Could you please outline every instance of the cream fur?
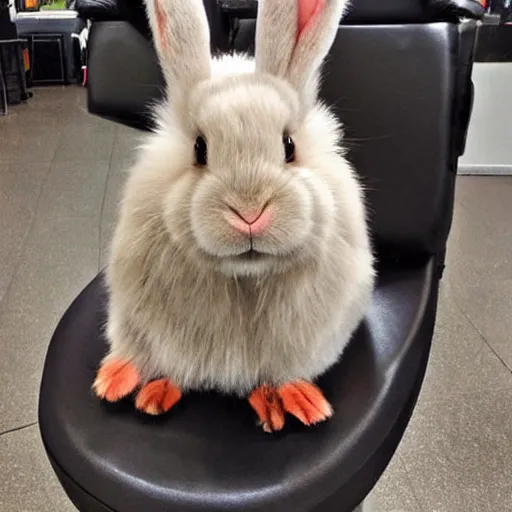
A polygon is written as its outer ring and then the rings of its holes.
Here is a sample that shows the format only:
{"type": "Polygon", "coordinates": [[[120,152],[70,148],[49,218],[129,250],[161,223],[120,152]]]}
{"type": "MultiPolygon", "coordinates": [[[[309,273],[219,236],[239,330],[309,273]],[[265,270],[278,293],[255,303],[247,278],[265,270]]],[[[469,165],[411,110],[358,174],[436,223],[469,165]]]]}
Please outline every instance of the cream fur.
{"type": "MultiPolygon", "coordinates": [[[[187,95],[172,96],[158,111],[159,128],[149,136],[133,168],[125,190],[107,272],[110,299],[107,332],[111,348],[109,355],[133,361],[146,380],[166,376],[183,389],[217,389],[223,392],[245,394],[261,383],[278,384],[299,379],[313,380],[337,361],[368,306],[374,282],[373,260],[368,237],[362,193],[354,173],[338,145],[341,134],[339,124],[328,109],[318,104],[305,109],[301,91],[285,78],[256,71],[254,61],[240,56],[227,56],[211,62],[212,77],[187,84],[187,95]],[[252,247],[265,255],[251,260],[238,256],[250,248],[251,242],[229,226],[224,217],[229,208],[260,207],[267,203],[276,211],[273,223],[263,235],[253,238],[252,247]],[[208,168],[194,167],[194,140],[201,133],[208,141],[208,168]],[[285,165],[282,138],[285,131],[292,136],[297,148],[297,163],[285,165]]],[[[160,54],[163,67],[173,66],[160,54]]],[[[172,0],[169,4],[179,5],[182,0],[172,0]]]]}
{"type": "MultiPolygon", "coordinates": [[[[259,7],[256,40],[256,53],[255,57],[256,67],[259,72],[264,72],[284,78],[295,87],[301,97],[301,104],[306,110],[312,107],[316,101],[318,70],[331,47],[337,34],[340,20],[348,5],[349,0],[324,0],[325,7],[318,17],[314,18],[298,39],[298,29],[299,5],[302,0],[259,0],[259,7]]],[[[306,4],[313,0],[305,0],[306,4]]]]}

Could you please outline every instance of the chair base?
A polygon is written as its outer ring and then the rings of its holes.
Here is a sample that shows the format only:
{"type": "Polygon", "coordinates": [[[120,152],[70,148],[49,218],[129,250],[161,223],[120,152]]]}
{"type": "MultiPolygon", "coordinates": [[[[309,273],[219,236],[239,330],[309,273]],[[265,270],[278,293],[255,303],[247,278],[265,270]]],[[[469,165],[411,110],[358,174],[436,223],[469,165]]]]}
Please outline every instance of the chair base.
{"type": "MultiPolygon", "coordinates": [[[[49,458],[51,465],[68,496],[74,505],[79,511],[96,512],[114,512],[113,509],[106,506],[79,487],[62,469],[50,456],[49,458]]],[[[376,512],[378,511],[365,500],[351,512],[376,512]]]]}

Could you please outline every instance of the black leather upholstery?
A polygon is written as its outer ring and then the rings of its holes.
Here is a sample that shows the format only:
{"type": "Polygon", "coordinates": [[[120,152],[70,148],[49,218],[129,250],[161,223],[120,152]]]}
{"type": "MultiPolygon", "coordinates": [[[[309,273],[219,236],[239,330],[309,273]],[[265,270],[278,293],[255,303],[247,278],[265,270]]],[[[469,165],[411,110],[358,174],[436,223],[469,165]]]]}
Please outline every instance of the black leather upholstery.
{"type": "Polygon", "coordinates": [[[155,51],[150,39],[134,25],[125,21],[103,21],[93,23],[89,37],[88,60],[88,106],[90,112],[137,128],[150,127],[152,123],[150,112],[152,104],[161,97],[162,87],[164,82],[155,51]]]}
{"type": "Polygon", "coordinates": [[[463,16],[472,18],[483,16],[483,8],[477,0],[354,0],[345,22],[350,23],[413,23],[444,20],[452,20],[463,16]]]}
{"type": "MultiPolygon", "coordinates": [[[[483,15],[484,9],[478,0],[354,0],[343,23],[413,23],[437,20],[451,20],[462,17],[478,18],[483,15]]],[[[122,20],[133,21],[132,12],[139,12],[143,7],[142,0],[76,0],[76,8],[82,16],[99,21],[122,20]]],[[[257,1],[253,0],[251,3],[256,16],[257,1]]],[[[236,0],[226,0],[226,4],[230,2],[236,4],[236,0]]]]}
{"type": "MultiPolygon", "coordinates": [[[[484,13],[484,9],[479,0],[354,0],[351,4],[342,22],[344,24],[401,23],[411,23],[441,21],[453,21],[462,18],[481,18],[484,13]]],[[[257,13],[258,0],[242,0],[243,6],[240,10],[242,18],[255,18],[257,13]]],[[[238,0],[221,0],[221,4],[225,5],[227,10],[233,13],[236,12],[238,0]]]]}
{"type": "MultiPolygon", "coordinates": [[[[113,21],[126,21],[148,39],[151,37],[143,0],[77,0],[76,9],[81,17],[92,20],[96,22],[113,21]]],[[[209,22],[211,35],[211,49],[213,53],[227,51],[229,44],[229,21],[222,13],[218,5],[217,0],[205,0],[203,1],[209,22]]]]}
{"type": "Polygon", "coordinates": [[[458,43],[457,25],[444,23],[439,24],[349,27],[341,27],[331,53],[321,96],[330,104],[343,122],[351,159],[362,176],[370,209],[372,231],[381,258],[410,258],[436,254],[446,243],[443,226],[451,217],[445,205],[448,191],[451,185],[447,175],[455,170],[449,163],[454,135],[453,112],[457,68],[452,64],[458,43]]]}
{"type": "Polygon", "coordinates": [[[291,421],[280,436],[267,436],[256,427],[254,415],[246,401],[214,395],[187,395],[172,413],[160,419],[148,418],[136,413],[130,401],[115,405],[106,405],[92,396],[90,386],[105,348],[101,334],[104,321],[104,293],[101,278],[97,278],[79,297],[64,316],[51,343],[46,362],[41,390],[39,420],[45,446],[66,488],[82,511],[152,512],[248,511],[257,512],[350,512],[370,489],[376,477],[387,463],[396,443],[391,448],[385,444],[390,433],[401,436],[421,382],[434,325],[437,283],[432,262],[412,270],[382,271],[371,310],[340,362],[319,383],[337,412],[332,420],[312,430],[306,429],[291,421]],[[371,460],[371,476],[362,479],[358,475],[371,460]]]}
{"type": "Polygon", "coordinates": [[[94,78],[88,82],[88,103],[90,111],[135,127],[145,128],[151,125],[151,106],[161,97],[164,86],[164,81],[153,46],[149,42],[133,25],[123,21],[111,21],[92,24],[90,35],[88,66],[89,75],[94,78]]]}
{"type": "Polygon", "coordinates": [[[82,16],[88,19],[95,20],[121,20],[126,19],[121,9],[124,7],[129,8],[130,4],[135,5],[139,8],[143,7],[142,2],[125,2],[121,3],[116,0],[75,0],[75,8],[79,13],[82,16]]]}

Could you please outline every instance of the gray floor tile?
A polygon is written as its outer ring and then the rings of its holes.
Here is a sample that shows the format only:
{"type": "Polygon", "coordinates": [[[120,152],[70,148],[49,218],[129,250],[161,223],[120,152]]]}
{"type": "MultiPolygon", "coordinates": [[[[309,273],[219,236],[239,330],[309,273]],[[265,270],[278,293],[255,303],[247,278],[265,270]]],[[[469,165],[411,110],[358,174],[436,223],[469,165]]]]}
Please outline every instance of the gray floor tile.
{"type": "Polygon", "coordinates": [[[30,127],[41,125],[43,120],[45,128],[50,128],[54,130],[58,127],[59,133],[71,115],[81,112],[83,108],[82,104],[84,101],[81,94],[77,94],[78,91],[74,90],[71,96],[67,91],[71,89],[61,88],[44,88],[35,90],[33,98],[29,102],[9,107],[8,116],[2,119],[0,123],[4,123],[7,129],[13,125],[17,125],[27,129],[30,134],[30,127]]]}
{"type": "Polygon", "coordinates": [[[106,265],[110,245],[118,217],[119,209],[119,204],[121,199],[123,187],[128,177],[131,161],[129,158],[123,160],[113,161],[111,165],[107,183],[104,202],[102,212],[100,246],[100,269],[106,265]]]}
{"type": "Polygon", "coordinates": [[[145,132],[121,125],[117,127],[113,151],[112,160],[116,162],[120,161],[132,163],[135,159],[135,155],[138,147],[143,143],[147,134],[145,132]]]}
{"type": "Polygon", "coordinates": [[[110,163],[110,170],[106,188],[105,198],[102,211],[100,243],[100,268],[104,268],[107,262],[110,245],[114,232],[115,226],[117,221],[122,189],[130,170],[134,163],[138,147],[143,143],[146,133],[124,126],[118,125],[116,132],[112,156],[110,163]]]}
{"type": "Polygon", "coordinates": [[[82,108],[86,108],[87,98],[87,92],[85,88],[70,86],[55,86],[49,87],[44,86],[40,87],[35,87],[32,89],[33,97],[27,104],[31,109],[35,109],[42,105],[45,105],[52,108],[66,107],[63,111],[63,115],[67,114],[72,106],[76,106],[82,108]]]}
{"type": "Polygon", "coordinates": [[[456,288],[456,294],[460,307],[492,348],[512,371],[512,279],[497,281],[487,280],[484,275],[477,282],[469,283],[456,288]]]}
{"type": "Polygon", "coordinates": [[[0,162],[48,162],[52,160],[60,143],[62,130],[62,126],[49,128],[40,123],[30,125],[30,127],[2,120],[5,118],[0,117],[0,131],[2,135],[0,138],[0,162]]]}
{"type": "Polygon", "coordinates": [[[109,161],[112,155],[116,126],[112,123],[104,124],[105,120],[99,120],[91,116],[81,116],[73,119],[62,134],[55,155],[55,162],[62,162],[101,161],[109,161]]]}
{"type": "MultiPolygon", "coordinates": [[[[9,216],[3,216],[0,212],[0,304],[3,299],[18,265],[23,251],[23,245],[30,228],[32,221],[32,216],[25,211],[19,212],[9,211],[9,216]]],[[[0,208],[2,211],[6,208],[0,208]]]]}
{"type": "Polygon", "coordinates": [[[462,205],[471,210],[486,224],[491,231],[491,233],[497,235],[501,241],[506,236],[512,238],[512,223],[510,210],[512,201],[512,176],[464,176],[457,184],[457,196],[462,205]]]}
{"type": "Polygon", "coordinates": [[[18,263],[23,247],[23,243],[33,220],[43,183],[47,175],[50,163],[23,163],[9,164],[0,162],[0,301],[1,301],[18,263]]]}
{"type": "Polygon", "coordinates": [[[416,498],[403,462],[400,455],[396,454],[392,460],[385,473],[365,502],[364,512],[424,512],[416,498]]]}
{"type": "Polygon", "coordinates": [[[55,120],[59,121],[62,127],[61,134],[57,142],[55,157],[55,162],[107,161],[111,158],[117,125],[111,122],[88,113],[86,105],[86,90],[78,87],[59,88],[57,91],[38,89],[33,103],[30,104],[35,116],[40,114],[51,122],[55,120]]]}
{"type": "Polygon", "coordinates": [[[494,390],[507,387],[512,388],[512,380],[510,371],[492,351],[459,308],[455,297],[448,282],[444,281],[441,285],[438,314],[430,358],[422,391],[422,399],[436,399],[440,397],[453,396],[455,400],[459,395],[474,391],[481,391],[487,389],[494,390]]]}
{"type": "Polygon", "coordinates": [[[403,459],[415,493],[424,511],[447,512],[512,512],[510,473],[512,466],[512,453],[510,446],[512,435],[512,388],[463,394],[456,399],[423,400],[419,403],[403,442],[400,452],[403,459]]]}
{"type": "MultiPolygon", "coordinates": [[[[479,434],[480,424],[475,424],[475,417],[483,413],[491,420],[493,415],[487,410],[486,399],[491,401],[512,395],[512,381],[510,372],[488,346],[459,308],[450,285],[445,280],[441,285],[438,316],[429,365],[417,408],[399,451],[405,466],[405,473],[399,478],[405,487],[410,482],[423,512],[490,512],[506,510],[507,502],[503,497],[506,490],[503,479],[496,484],[496,491],[503,496],[489,501],[482,488],[483,497],[478,498],[474,481],[467,480],[479,465],[478,459],[495,452],[499,457],[503,457],[502,448],[479,434]],[[472,466],[467,466],[457,458],[463,449],[472,466]],[[494,508],[499,505],[506,508],[494,508]]],[[[503,433],[498,420],[489,422],[490,435],[503,433]]],[[[494,476],[492,462],[480,477],[486,481],[494,476]]],[[[512,468],[512,457],[502,461],[502,469],[512,468]]]]}
{"type": "Polygon", "coordinates": [[[498,280],[512,278],[512,241],[507,237],[503,237],[500,232],[489,227],[478,213],[458,202],[455,206],[453,223],[448,244],[448,251],[446,265],[446,276],[452,283],[454,287],[459,287],[474,283],[492,279],[498,280]]]}
{"type": "Polygon", "coordinates": [[[109,169],[109,161],[70,161],[68,162],[53,162],[51,169],[42,192],[38,214],[40,218],[71,216],[85,216],[94,217],[100,220],[101,210],[109,169]]]}
{"type": "Polygon", "coordinates": [[[98,223],[96,219],[71,217],[36,222],[27,239],[25,253],[9,290],[0,306],[0,408],[0,432],[36,420],[37,395],[44,356],[52,333],[61,315],[82,288],[94,277],[98,269],[98,223]]]}
{"type": "MultiPolygon", "coordinates": [[[[89,113],[85,104],[72,110],[68,122],[70,125],[87,127],[89,129],[95,129],[101,132],[113,132],[115,140],[115,133],[119,125],[103,118],[89,113]]],[[[84,97],[84,104],[85,102],[85,95],[84,97]]]]}
{"type": "Polygon", "coordinates": [[[135,162],[138,147],[143,143],[147,134],[139,130],[120,125],[117,128],[110,166],[109,178],[107,184],[101,224],[100,263],[100,268],[105,267],[108,259],[108,254],[112,238],[117,220],[122,189],[131,168],[135,162]]]}
{"type": "Polygon", "coordinates": [[[75,508],[65,494],[54,475],[43,449],[37,426],[33,426],[28,428],[0,436],[0,461],[3,469],[0,473],[0,511],[5,512],[77,512],[75,508]]]}
{"type": "Polygon", "coordinates": [[[96,126],[100,128],[111,128],[113,123],[87,113],[87,102],[86,89],[78,87],[42,87],[33,89],[34,96],[27,103],[13,106],[9,110],[9,115],[0,121],[8,124],[14,124],[27,128],[44,124],[45,129],[58,127],[63,131],[70,126],[85,124],[89,126],[96,126]]]}
{"type": "Polygon", "coordinates": [[[12,163],[4,163],[0,162],[0,208],[13,204],[20,208],[22,208],[34,213],[42,184],[47,177],[50,165],[48,162],[12,163]]]}

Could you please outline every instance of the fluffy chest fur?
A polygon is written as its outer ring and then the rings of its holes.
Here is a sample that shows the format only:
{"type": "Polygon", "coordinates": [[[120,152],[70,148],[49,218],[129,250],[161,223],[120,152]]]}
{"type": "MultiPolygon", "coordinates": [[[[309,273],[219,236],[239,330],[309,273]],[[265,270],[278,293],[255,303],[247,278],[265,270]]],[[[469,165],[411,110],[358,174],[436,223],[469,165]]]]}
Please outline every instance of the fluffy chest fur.
{"type": "Polygon", "coordinates": [[[292,273],[268,277],[263,280],[231,278],[190,266],[166,241],[154,246],[149,258],[139,258],[132,252],[129,258],[119,258],[110,270],[110,280],[116,283],[111,292],[109,331],[113,352],[134,362],[148,380],[157,376],[167,377],[184,389],[218,389],[225,392],[244,394],[264,382],[279,383],[301,379],[312,379],[322,373],[339,358],[363,312],[371,291],[371,262],[362,251],[345,246],[334,238],[332,244],[340,243],[339,250],[333,251],[338,261],[327,261],[317,267],[314,278],[309,268],[306,274],[297,269],[292,273]]]}

